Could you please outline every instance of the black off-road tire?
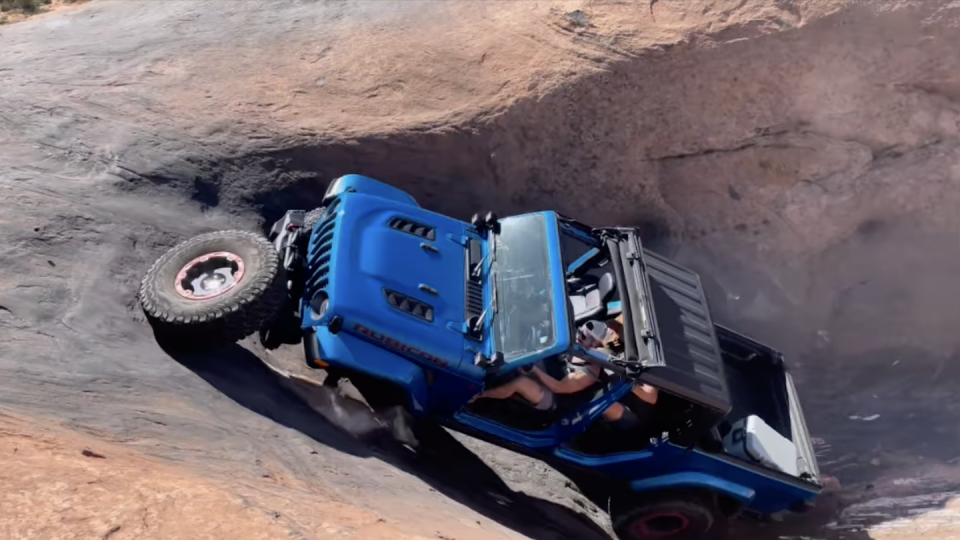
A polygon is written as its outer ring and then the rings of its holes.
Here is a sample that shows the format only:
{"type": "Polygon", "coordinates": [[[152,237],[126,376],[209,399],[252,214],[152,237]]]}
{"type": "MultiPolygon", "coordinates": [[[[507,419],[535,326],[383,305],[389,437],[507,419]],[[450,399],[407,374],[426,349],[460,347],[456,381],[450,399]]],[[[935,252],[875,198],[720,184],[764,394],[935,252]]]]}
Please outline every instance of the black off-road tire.
{"type": "Polygon", "coordinates": [[[302,339],[302,331],[300,327],[300,321],[293,309],[289,305],[291,299],[287,298],[287,308],[281,308],[278,314],[273,320],[264,322],[259,329],[259,337],[261,345],[267,350],[275,350],[284,345],[297,345],[302,339]]]}
{"type": "Polygon", "coordinates": [[[274,318],[285,302],[287,295],[285,277],[278,255],[269,241],[259,235],[245,231],[227,230],[200,235],[175,246],[156,261],[142,280],[138,296],[141,307],[153,329],[159,344],[166,350],[182,352],[210,349],[231,344],[252,334],[274,318]],[[221,251],[233,253],[243,259],[244,273],[234,287],[221,295],[206,300],[185,298],[175,289],[178,272],[194,259],[203,255],[221,251]]]}
{"type": "Polygon", "coordinates": [[[716,504],[715,498],[705,493],[691,491],[689,492],[652,493],[647,496],[633,498],[624,504],[614,505],[611,518],[614,531],[620,540],[719,540],[727,537],[728,521],[716,504]],[[676,526],[682,524],[682,528],[676,526]]]}

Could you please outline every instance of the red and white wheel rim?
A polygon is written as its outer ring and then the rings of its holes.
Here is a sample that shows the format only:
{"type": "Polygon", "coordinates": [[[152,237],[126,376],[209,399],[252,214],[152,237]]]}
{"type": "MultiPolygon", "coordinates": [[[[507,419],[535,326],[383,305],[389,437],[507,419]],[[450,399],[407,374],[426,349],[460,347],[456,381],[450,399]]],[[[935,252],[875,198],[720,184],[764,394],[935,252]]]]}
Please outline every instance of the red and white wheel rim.
{"type": "Polygon", "coordinates": [[[643,517],[637,520],[633,525],[634,531],[636,537],[646,539],[651,538],[663,538],[667,539],[674,535],[684,532],[689,528],[690,523],[685,515],[673,513],[655,513],[643,517]]]}
{"type": "Polygon", "coordinates": [[[177,292],[181,297],[191,300],[206,301],[221,296],[236,287],[243,279],[245,272],[244,260],[234,253],[222,251],[205,254],[195,258],[183,266],[177,274],[174,284],[177,292]]]}

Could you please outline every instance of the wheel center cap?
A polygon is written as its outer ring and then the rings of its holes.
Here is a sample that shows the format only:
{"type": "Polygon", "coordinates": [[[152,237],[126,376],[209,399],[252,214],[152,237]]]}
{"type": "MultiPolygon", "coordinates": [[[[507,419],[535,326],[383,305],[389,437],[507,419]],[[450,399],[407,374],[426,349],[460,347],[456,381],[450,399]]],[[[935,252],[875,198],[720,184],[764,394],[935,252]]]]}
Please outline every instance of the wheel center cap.
{"type": "Polygon", "coordinates": [[[244,262],[238,255],[228,252],[213,252],[195,258],[181,268],[175,281],[175,286],[179,295],[190,300],[208,300],[224,294],[241,282],[245,272],[244,262]]]}

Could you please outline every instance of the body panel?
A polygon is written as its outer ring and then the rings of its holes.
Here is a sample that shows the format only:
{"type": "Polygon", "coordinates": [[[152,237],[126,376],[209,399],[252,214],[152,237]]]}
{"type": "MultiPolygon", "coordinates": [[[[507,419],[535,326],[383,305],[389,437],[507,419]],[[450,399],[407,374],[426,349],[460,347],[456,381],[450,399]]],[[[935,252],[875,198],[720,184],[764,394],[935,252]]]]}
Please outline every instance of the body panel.
{"type": "MultiPolygon", "coordinates": [[[[463,274],[463,246],[456,241],[464,235],[464,223],[411,206],[398,206],[395,202],[362,193],[348,193],[341,197],[333,217],[337,224],[331,228],[327,221],[322,220],[316,224],[314,239],[327,234],[335,235],[336,241],[330,250],[331,263],[325,291],[329,298],[329,307],[324,317],[317,318],[305,309],[304,322],[309,326],[328,322],[334,316],[342,316],[344,329],[380,343],[401,343],[418,359],[446,369],[458,370],[464,355],[463,321],[465,285],[463,274]],[[411,314],[390,303],[397,295],[424,305],[432,321],[411,314]],[[392,226],[396,219],[430,228],[434,241],[409,233],[392,226]]],[[[310,260],[320,260],[314,255],[324,243],[311,240],[310,260]]],[[[313,288],[307,288],[305,302],[317,291],[313,288]]]]}
{"type": "Polygon", "coordinates": [[[708,474],[697,472],[681,472],[632,481],[629,485],[633,491],[640,493],[668,489],[675,489],[679,488],[686,489],[705,489],[724,494],[744,504],[750,505],[757,493],[752,489],[708,474]]]}
{"type": "Polygon", "coordinates": [[[364,193],[373,196],[406,205],[419,206],[414,198],[404,191],[382,182],[358,174],[350,174],[339,177],[330,183],[324,196],[324,206],[335,197],[348,192],[364,193]]]}
{"type": "Polygon", "coordinates": [[[422,412],[428,410],[431,401],[427,386],[427,376],[423,369],[407,359],[347,333],[331,334],[328,328],[322,326],[304,334],[304,344],[308,358],[314,361],[319,360],[329,365],[375,376],[408,390],[411,410],[415,412],[422,412]]]}

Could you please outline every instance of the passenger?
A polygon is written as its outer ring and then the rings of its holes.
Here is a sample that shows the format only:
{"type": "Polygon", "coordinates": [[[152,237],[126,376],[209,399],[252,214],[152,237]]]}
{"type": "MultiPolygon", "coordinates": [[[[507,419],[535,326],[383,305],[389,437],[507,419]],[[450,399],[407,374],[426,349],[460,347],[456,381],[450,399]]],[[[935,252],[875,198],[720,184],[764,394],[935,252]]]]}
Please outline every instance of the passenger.
{"type": "MultiPolygon", "coordinates": [[[[482,392],[470,400],[470,404],[479,399],[508,399],[517,394],[530,403],[537,409],[546,411],[553,410],[556,405],[555,394],[575,394],[592,386],[598,381],[599,369],[581,360],[576,369],[572,369],[573,363],[568,367],[566,375],[560,380],[554,379],[537,367],[500,386],[482,392]]],[[[577,335],[578,342],[586,346],[594,341],[588,341],[588,334],[582,328],[577,335]]]]}
{"type": "Polygon", "coordinates": [[[524,373],[508,382],[500,386],[486,390],[474,396],[468,403],[472,403],[479,399],[508,399],[517,394],[538,410],[549,411],[556,407],[554,393],[532,377],[524,373]]]}
{"type": "MultiPolygon", "coordinates": [[[[562,379],[556,379],[537,366],[531,367],[532,376],[524,374],[500,386],[482,392],[470,400],[470,404],[479,399],[508,399],[517,394],[539,410],[549,411],[556,407],[555,394],[566,395],[575,394],[591,387],[599,381],[600,367],[577,357],[572,357],[567,366],[567,372],[562,379]]],[[[588,348],[613,347],[620,338],[601,322],[589,321],[577,333],[577,342],[588,348]]],[[[644,422],[635,413],[617,401],[603,412],[603,417],[614,430],[626,432],[633,429],[644,422]]],[[[658,393],[656,389],[648,385],[634,385],[632,392],[640,401],[644,410],[649,409],[657,402],[658,393]]]]}

